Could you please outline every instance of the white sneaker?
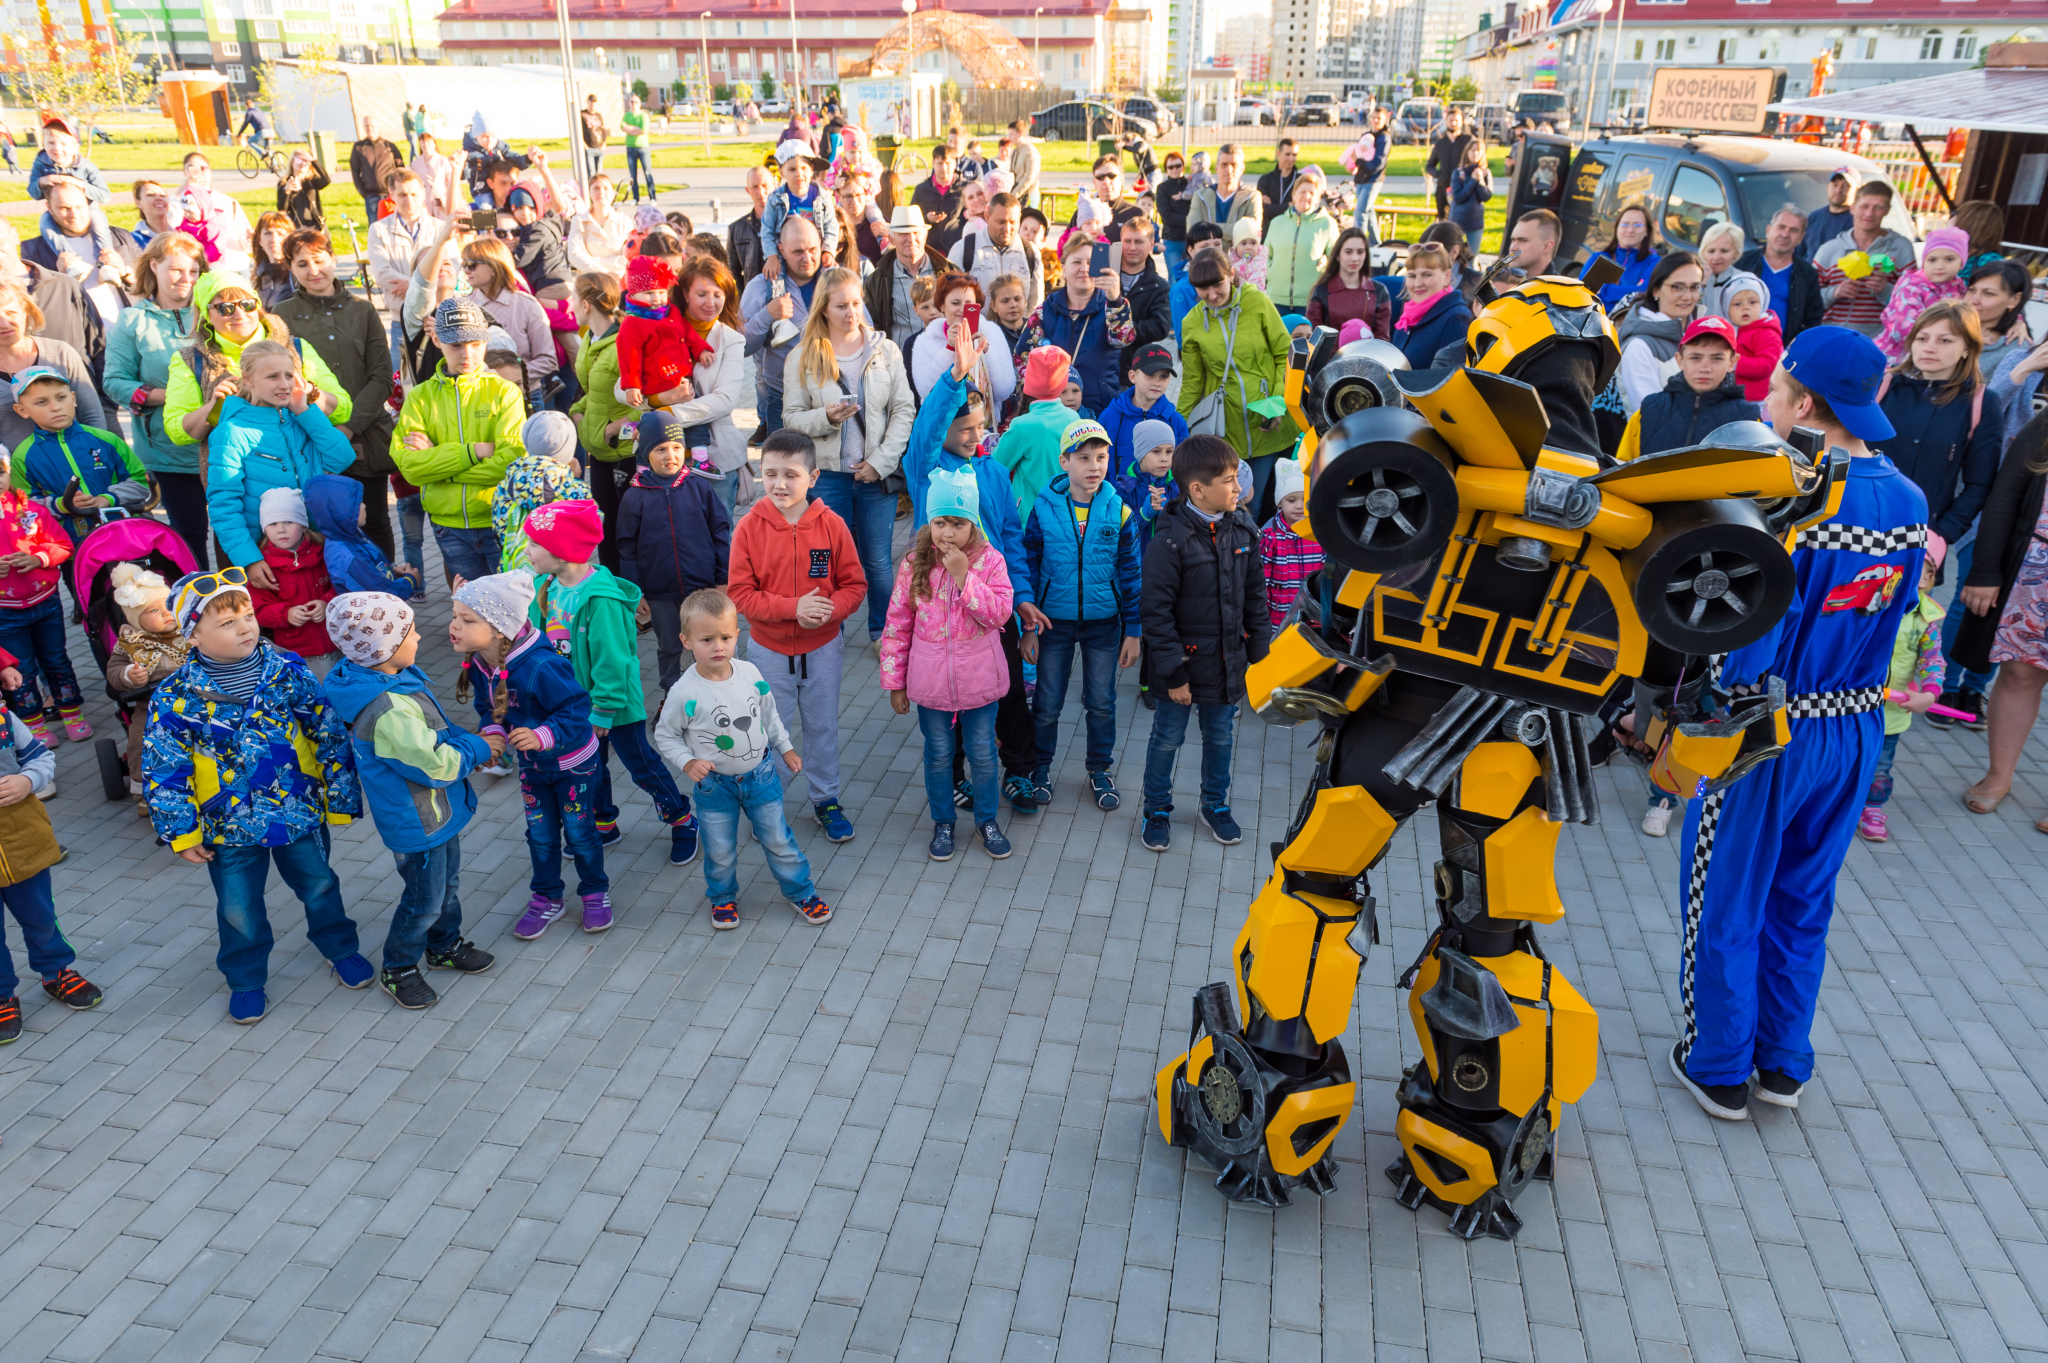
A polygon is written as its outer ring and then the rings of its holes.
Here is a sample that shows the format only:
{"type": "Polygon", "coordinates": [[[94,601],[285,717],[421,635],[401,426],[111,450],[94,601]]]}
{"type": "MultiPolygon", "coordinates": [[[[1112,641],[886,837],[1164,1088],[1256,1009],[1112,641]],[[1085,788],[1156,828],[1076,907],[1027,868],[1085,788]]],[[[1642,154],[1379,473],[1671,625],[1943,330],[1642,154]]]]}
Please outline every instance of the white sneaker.
{"type": "Polygon", "coordinates": [[[1649,836],[1658,837],[1666,837],[1675,806],[1664,801],[1647,809],[1641,823],[1642,831],[1649,836]]]}
{"type": "Polygon", "coordinates": [[[503,777],[513,775],[514,769],[506,758],[501,758],[493,762],[475,767],[474,774],[495,777],[503,777]]]}
{"type": "Polygon", "coordinates": [[[58,792],[57,782],[54,778],[43,788],[35,792],[40,800],[47,801],[54,798],[58,792]]]}

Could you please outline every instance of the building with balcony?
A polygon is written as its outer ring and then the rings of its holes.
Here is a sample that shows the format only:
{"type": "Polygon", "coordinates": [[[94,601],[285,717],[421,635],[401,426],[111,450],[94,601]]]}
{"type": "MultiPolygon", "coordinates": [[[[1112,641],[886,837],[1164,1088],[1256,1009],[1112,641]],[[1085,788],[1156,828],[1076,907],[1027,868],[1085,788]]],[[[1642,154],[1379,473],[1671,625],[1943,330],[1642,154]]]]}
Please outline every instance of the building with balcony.
{"type": "MultiPolygon", "coordinates": [[[[213,69],[221,72],[240,91],[255,89],[255,68],[266,60],[297,57],[311,43],[331,46],[340,60],[356,63],[434,61],[435,10],[408,9],[415,0],[330,0],[318,6],[305,0],[167,0],[163,3],[117,0],[110,8],[117,25],[132,36],[135,55],[143,63],[159,62],[169,69],[213,69]]],[[[4,9],[14,33],[33,34],[39,30],[33,0],[12,0],[4,9]]],[[[431,5],[434,0],[416,0],[419,6],[431,5]]],[[[62,7],[52,6],[54,20],[62,7]]]]}

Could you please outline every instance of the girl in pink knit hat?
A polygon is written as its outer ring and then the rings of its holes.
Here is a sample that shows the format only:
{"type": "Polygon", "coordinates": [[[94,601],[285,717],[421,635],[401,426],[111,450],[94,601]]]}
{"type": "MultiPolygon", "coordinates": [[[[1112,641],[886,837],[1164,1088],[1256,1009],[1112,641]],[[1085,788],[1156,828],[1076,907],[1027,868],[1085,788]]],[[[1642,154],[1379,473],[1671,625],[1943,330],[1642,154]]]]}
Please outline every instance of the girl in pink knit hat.
{"type": "Polygon", "coordinates": [[[1964,297],[1968,287],[1961,274],[1969,252],[1968,235],[1960,228],[1951,226],[1930,230],[1923,245],[1920,264],[1906,271],[1896,284],[1882,316],[1881,328],[1875,342],[1894,366],[1905,358],[1908,334],[1924,309],[1935,302],[1964,297]]]}

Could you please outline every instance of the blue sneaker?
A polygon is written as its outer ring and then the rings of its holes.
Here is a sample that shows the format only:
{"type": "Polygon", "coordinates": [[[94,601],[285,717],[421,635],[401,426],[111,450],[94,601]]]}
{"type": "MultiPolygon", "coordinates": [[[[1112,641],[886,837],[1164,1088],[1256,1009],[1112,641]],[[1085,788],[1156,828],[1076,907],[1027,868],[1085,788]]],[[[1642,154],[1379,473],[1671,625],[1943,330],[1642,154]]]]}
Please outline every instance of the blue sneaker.
{"type": "Polygon", "coordinates": [[[1242,841],[1242,831],[1232,816],[1228,807],[1220,805],[1212,808],[1197,810],[1198,821],[1209,830],[1216,841],[1226,845],[1234,845],[1242,841]]]}
{"type": "Polygon", "coordinates": [[[1144,817],[1141,835],[1142,845],[1155,852],[1165,852],[1171,845],[1170,816],[1166,811],[1149,813],[1144,817]]]}
{"type": "Polygon", "coordinates": [[[367,960],[359,953],[351,953],[329,963],[330,967],[344,987],[351,989],[364,989],[377,978],[376,972],[367,960]]]}
{"type": "Polygon", "coordinates": [[[928,847],[929,859],[942,862],[951,860],[955,852],[955,824],[951,822],[939,822],[934,824],[934,832],[928,847]]]}
{"type": "Polygon", "coordinates": [[[828,840],[836,844],[850,841],[854,836],[854,829],[839,800],[818,803],[815,807],[815,815],[828,840]]]}
{"type": "Polygon", "coordinates": [[[1011,855],[1011,844],[995,821],[989,820],[978,825],[978,831],[985,849],[993,859],[1004,859],[1011,855]]]}
{"type": "Polygon", "coordinates": [[[697,822],[693,816],[685,816],[684,820],[671,826],[672,843],[670,861],[672,866],[688,866],[696,860],[699,852],[699,836],[697,822]]]}
{"type": "Polygon", "coordinates": [[[1032,775],[1031,784],[1037,805],[1041,808],[1049,807],[1053,794],[1049,769],[1041,767],[1032,775]]]}
{"type": "Polygon", "coordinates": [[[263,989],[232,991],[229,1004],[229,1017],[232,1022],[242,1025],[252,1024],[262,1019],[267,1013],[267,998],[263,989]]]}
{"type": "Polygon", "coordinates": [[[1095,803],[1102,811],[1113,811],[1120,806],[1120,794],[1112,779],[1107,771],[1095,771],[1088,773],[1088,778],[1095,803]]]}

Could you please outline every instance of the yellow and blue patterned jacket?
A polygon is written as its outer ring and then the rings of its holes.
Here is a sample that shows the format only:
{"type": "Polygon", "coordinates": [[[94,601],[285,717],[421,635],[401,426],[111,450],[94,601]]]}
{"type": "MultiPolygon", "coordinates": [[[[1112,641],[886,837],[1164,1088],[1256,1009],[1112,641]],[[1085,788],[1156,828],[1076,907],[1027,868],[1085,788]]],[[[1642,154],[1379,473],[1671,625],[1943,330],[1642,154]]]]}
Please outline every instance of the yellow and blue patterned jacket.
{"type": "Polygon", "coordinates": [[[361,793],[348,733],[304,662],[264,639],[257,644],[265,659],[261,682],[250,703],[237,703],[216,689],[195,656],[158,686],[150,701],[143,759],[147,803],[157,836],[177,852],[196,846],[282,846],[298,840],[322,823],[345,824],[362,813],[361,793]]]}

